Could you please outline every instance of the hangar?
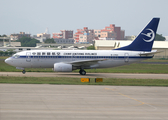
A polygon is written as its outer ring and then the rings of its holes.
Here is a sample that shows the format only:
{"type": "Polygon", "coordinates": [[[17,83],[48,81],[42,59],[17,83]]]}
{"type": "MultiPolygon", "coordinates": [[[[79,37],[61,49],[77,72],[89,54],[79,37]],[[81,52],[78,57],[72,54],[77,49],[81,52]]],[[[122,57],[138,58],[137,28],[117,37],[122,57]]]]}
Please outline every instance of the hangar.
{"type": "MultiPolygon", "coordinates": [[[[133,41],[129,40],[95,40],[95,49],[98,50],[110,50],[121,47],[128,45],[133,41]]],[[[163,51],[162,52],[155,55],[154,58],[163,58],[167,59],[168,57],[168,41],[154,41],[153,48],[153,50],[163,51]]]]}

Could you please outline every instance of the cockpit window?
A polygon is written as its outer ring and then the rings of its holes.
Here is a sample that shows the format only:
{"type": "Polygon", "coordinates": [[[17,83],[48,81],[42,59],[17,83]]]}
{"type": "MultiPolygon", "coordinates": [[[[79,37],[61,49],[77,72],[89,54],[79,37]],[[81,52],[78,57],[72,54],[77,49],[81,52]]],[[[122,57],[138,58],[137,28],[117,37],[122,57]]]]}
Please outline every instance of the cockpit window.
{"type": "Polygon", "coordinates": [[[19,58],[20,56],[16,54],[14,54],[13,57],[15,58],[19,58]]]}

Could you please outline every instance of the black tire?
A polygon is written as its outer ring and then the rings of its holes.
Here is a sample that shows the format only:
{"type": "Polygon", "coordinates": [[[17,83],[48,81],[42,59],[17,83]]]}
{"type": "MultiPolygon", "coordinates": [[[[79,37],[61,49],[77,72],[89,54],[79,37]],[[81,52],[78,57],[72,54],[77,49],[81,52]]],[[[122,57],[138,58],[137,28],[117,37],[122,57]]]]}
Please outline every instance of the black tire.
{"type": "Polygon", "coordinates": [[[24,70],[21,72],[24,74],[27,72],[24,70]]]}
{"type": "Polygon", "coordinates": [[[81,73],[81,75],[86,75],[86,71],[84,70],[82,70],[81,73]]]}
{"type": "Polygon", "coordinates": [[[81,74],[82,69],[81,71],[80,69],[79,73],[81,74]]]}

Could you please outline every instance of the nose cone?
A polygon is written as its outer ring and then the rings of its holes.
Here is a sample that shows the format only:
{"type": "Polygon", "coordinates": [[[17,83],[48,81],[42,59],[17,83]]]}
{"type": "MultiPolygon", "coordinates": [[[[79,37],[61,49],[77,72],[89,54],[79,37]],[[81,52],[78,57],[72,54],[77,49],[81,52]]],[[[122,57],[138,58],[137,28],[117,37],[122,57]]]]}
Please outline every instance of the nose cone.
{"type": "Polygon", "coordinates": [[[7,58],[6,60],[5,58],[5,63],[9,64],[10,66],[12,61],[11,58],[7,58]]]}

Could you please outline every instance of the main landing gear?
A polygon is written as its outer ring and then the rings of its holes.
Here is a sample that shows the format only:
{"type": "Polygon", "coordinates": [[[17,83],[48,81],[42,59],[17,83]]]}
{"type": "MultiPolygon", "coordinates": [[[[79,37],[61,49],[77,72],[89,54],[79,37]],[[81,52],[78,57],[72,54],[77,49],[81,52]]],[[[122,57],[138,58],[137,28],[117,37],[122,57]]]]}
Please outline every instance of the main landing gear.
{"type": "Polygon", "coordinates": [[[24,70],[21,72],[24,74],[27,72],[24,70]]]}
{"type": "Polygon", "coordinates": [[[18,69],[22,70],[22,73],[25,74],[26,73],[25,69],[20,67],[16,67],[16,69],[18,69]]]}
{"type": "Polygon", "coordinates": [[[81,69],[79,72],[81,75],[86,75],[86,71],[81,69]]]}

